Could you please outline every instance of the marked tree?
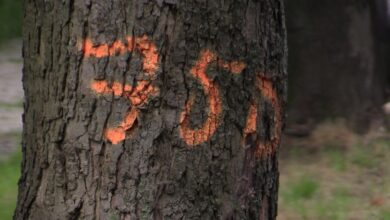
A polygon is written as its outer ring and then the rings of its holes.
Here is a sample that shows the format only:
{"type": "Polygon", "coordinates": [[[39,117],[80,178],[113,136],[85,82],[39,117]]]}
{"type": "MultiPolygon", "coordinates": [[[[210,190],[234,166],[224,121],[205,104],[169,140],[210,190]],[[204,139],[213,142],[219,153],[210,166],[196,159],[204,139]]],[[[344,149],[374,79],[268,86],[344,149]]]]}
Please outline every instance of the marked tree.
{"type": "Polygon", "coordinates": [[[25,1],[24,36],[24,87],[26,96],[24,120],[22,176],[20,180],[18,202],[14,219],[200,219],[275,219],[277,208],[278,174],[277,156],[283,122],[286,90],[286,49],[283,5],[281,0],[218,0],[214,1],[196,0],[164,0],[150,1],[119,0],[49,1],[25,1]]]}

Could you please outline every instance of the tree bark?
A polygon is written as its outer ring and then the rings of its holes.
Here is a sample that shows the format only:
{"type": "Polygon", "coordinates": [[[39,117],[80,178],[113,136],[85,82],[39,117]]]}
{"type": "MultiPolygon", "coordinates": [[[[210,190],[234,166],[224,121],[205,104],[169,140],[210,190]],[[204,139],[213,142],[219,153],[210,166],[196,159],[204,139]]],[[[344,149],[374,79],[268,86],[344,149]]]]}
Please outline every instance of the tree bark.
{"type": "Polygon", "coordinates": [[[23,155],[22,174],[19,185],[19,197],[14,219],[124,219],[275,219],[277,210],[278,172],[277,155],[283,121],[286,92],[286,49],[283,5],[281,0],[236,1],[228,0],[207,1],[145,0],[71,0],[59,1],[27,0],[25,4],[24,33],[24,70],[23,81],[26,98],[24,108],[23,155]]]}
{"type": "Polygon", "coordinates": [[[308,124],[334,118],[346,118],[349,126],[359,132],[363,132],[370,128],[371,122],[381,117],[381,107],[385,101],[386,78],[389,72],[384,68],[383,59],[389,60],[379,50],[378,41],[374,28],[376,21],[373,17],[377,11],[372,9],[375,2],[384,2],[388,0],[377,0],[373,1],[367,0],[343,0],[339,1],[329,0],[314,1],[310,0],[285,0],[290,53],[289,66],[290,77],[289,84],[289,125],[296,124],[308,124]]]}

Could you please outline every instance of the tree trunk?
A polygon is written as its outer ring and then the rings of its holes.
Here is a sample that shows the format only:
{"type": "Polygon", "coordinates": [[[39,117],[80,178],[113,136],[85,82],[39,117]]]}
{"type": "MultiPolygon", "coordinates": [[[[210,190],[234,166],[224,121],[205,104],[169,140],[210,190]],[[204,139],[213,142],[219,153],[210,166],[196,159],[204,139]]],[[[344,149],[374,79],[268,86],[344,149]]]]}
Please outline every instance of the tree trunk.
{"type": "MultiPolygon", "coordinates": [[[[372,3],[388,0],[378,0],[374,1],[368,0],[343,0],[339,1],[331,0],[314,1],[310,0],[285,0],[290,53],[289,66],[290,77],[289,84],[289,125],[297,123],[309,124],[313,122],[318,122],[331,118],[346,118],[349,125],[357,131],[364,132],[369,128],[372,120],[380,117],[381,107],[384,102],[385,84],[388,73],[380,62],[382,56],[376,48],[378,40],[374,31],[373,24],[372,3]]],[[[388,61],[388,57],[384,58],[388,61]]]]}
{"type": "Polygon", "coordinates": [[[18,202],[14,219],[124,219],[276,219],[278,176],[277,155],[283,121],[286,89],[286,49],[283,4],[281,0],[261,0],[255,1],[219,0],[215,1],[197,0],[178,1],[174,0],[113,0],[56,1],[30,0],[25,2],[24,35],[24,75],[23,80],[26,97],[24,119],[22,176],[20,180],[18,202]]]}
{"type": "Polygon", "coordinates": [[[385,101],[389,103],[390,97],[390,64],[389,60],[390,54],[390,0],[376,0],[373,2],[371,2],[371,11],[373,19],[374,27],[373,29],[375,34],[375,49],[377,56],[377,66],[376,70],[380,73],[384,73],[384,77],[380,78],[382,79],[385,86],[385,101]]]}

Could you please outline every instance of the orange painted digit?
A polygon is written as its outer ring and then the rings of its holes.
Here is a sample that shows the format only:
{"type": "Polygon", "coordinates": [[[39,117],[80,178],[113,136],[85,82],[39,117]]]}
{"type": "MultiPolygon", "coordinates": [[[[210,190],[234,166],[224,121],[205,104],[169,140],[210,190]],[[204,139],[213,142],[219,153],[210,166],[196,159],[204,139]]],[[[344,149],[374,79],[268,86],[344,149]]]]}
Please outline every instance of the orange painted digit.
{"type": "Polygon", "coordinates": [[[239,74],[245,69],[246,65],[245,63],[238,61],[228,62],[221,60],[219,60],[218,63],[219,66],[235,74],[239,74]]]}
{"type": "MultiPolygon", "coordinates": [[[[135,87],[128,85],[123,86],[120,82],[115,82],[110,86],[106,80],[99,80],[91,82],[91,89],[99,94],[113,94],[119,97],[125,97],[131,102],[132,106],[126,114],[124,119],[118,127],[108,128],[105,132],[105,136],[112,144],[117,144],[126,139],[126,131],[132,128],[139,114],[138,106],[145,104],[150,96],[154,96],[158,94],[158,89],[153,86],[150,81],[146,81],[144,80],[138,81],[135,87]]],[[[149,40],[146,36],[141,37],[127,37],[126,40],[127,40],[126,44],[117,40],[112,45],[104,44],[96,46],[93,46],[92,41],[88,39],[84,41],[84,57],[92,57],[100,58],[108,56],[112,56],[118,54],[122,55],[129,51],[133,51],[134,47],[140,52],[143,57],[143,70],[150,76],[155,76],[158,65],[158,55],[157,47],[152,43],[149,40]]]]}
{"type": "Polygon", "coordinates": [[[92,90],[99,94],[113,94],[116,96],[121,96],[127,98],[132,104],[131,109],[127,112],[125,117],[118,127],[114,128],[108,128],[105,133],[107,139],[114,144],[118,144],[126,138],[126,131],[133,127],[133,125],[138,116],[139,112],[136,107],[146,103],[149,96],[154,96],[158,94],[158,89],[153,86],[147,81],[138,81],[137,86],[133,88],[129,85],[125,85],[124,88],[121,83],[115,82],[109,87],[107,81],[103,80],[101,81],[93,81],[91,85],[92,90]]]}
{"type": "MultiPolygon", "coordinates": [[[[217,85],[209,79],[206,73],[207,67],[213,62],[217,61],[216,55],[209,50],[205,50],[201,52],[200,57],[196,64],[191,68],[190,72],[201,84],[208,99],[209,108],[208,117],[200,128],[196,129],[191,128],[189,124],[189,115],[194,101],[194,97],[190,96],[186,104],[185,109],[181,114],[180,119],[180,135],[187,145],[191,146],[198,145],[209,140],[216,130],[220,123],[220,119],[222,111],[222,101],[219,93],[219,89],[217,85]]],[[[234,73],[239,73],[247,66],[243,63],[235,61],[230,63],[223,61],[218,61],[218,65],[234,73]]]]}
{"type": "Polygon", "coordinates": [[[129,113],[128,111],[125,117],[125,118],[118,127],[114,128],[108,128],[105,133],[106,138],[112,143],[115,144],[117,144],[126,139],[126,131],[133,127],[139,113],[137,109],[132,107],[129,113]]]}
{"type": "MultiPolygon", "coordinates": [[[[281,122],[282,118],[281,113],[281,109],[278,97],[276,92],[270,80],[259,74],[256,77],[256,87],[262,94],[272,105],[274,109],[274,115],[273,119],[274,125],[274,131],[269,141],[263,141],[257,140],[255,154],[258,157],[262,157],[274,153],[280,141],[280,137],[282,129],[281,122]]],[[[244,132],[244,144],[248,136],[256,132],[257,120],[258,112],[256,102],[251,104],[247,118],[246,125],[244,132]]]]}
{"type": "Polygon", "coordinates": [[[154,75],[158,67],[158,57],[159,59],[157,47],[149,40],[147,36],[143,36],[141,37],[127,37],[125,43],[119,40],[114,41],[112,45],[104,44],[94,46],[90,39],[85,39],[83,48],[84,52],[84,57],[93,57],[100,58],[109,56],[113,56],[117,54],[122,55],[126,53],[134,50],[134,48],[140,52],[143,57],[143,70],[147,73],[154,75]]]}
{"type": "MultiPolygon", "coordinates": [[[[212,81],[208,77],[206,73],[207,69],[212,63],[216,63],[218,66],[235,74],[240,74],[246,67],[245,63],[237,61],[227,62],[219,59],[214,53],[209,50],[205,50],[200,53],[199,59],[190,70],[191,75],[199,81],[203,89],[208,101],[208,113],[207,118],[203,123],[200,128],[191,128],[190,124],[189,115],[194,103],[194,96],[191,94],[180,117],[180,135],[186,144],[190,146],[198,145],[209,140],[216,131],[221,122],[222,104],[218,86],[212,81]]],[[[158,95],[159,90],[152,85],[151,81],[142,80],[137,82],[135,87],[128,85],[123,85],[118,82],[114,82],[110,85],[106,80],[98,80],[92,82],[91,89],[99,94],[112,94],[118,97],[122,97],[126,98],[131,102],[132,106],[126,114],[124,120],[116,127],[106,129],[105,136],[111,143],[117,144],[126,139],[126,131],[130,130],[134,125],[139,113],[138,107],[147,103],[149,97],[158,95]]],[[[158,61],[159,57],[157,47],[145,36],[140,37],[127,37],[125,43],[118,40],[109,45],[107,44],[94,45],[90,39],[86,39],[83,46],[84,56],[100,58],[109,56],[122,55],[130,51],[136,50],[143,56],[143,71],[150,76],[154,77],[158,68],[158,61]]],[[[281,110],[279,100],[276,92],[270,80],[259,74],[256,77],[256,87],[273,106],[275,113],[273,118],[274,126],[273,132],[269,141],[264,141],[256,140],[256,148],[255,153],[257,157],[271,154],[275,151],[278,144],[281,133],[281,110]]],[[[250,134],[255,134],[256,130],[258,113],[257,105],[258,101],[255,100],[250,106],[244,130],[244,143],[250,134]]]]}
{"type": "Polygon", "coordinates": [[[198,61],[190,71],[190,72],[201,84],[208,99],[209,105],[209,111],[208,116],[206,120],[203,124],[201,128],[195,130],[195,129],[190,128],[189,123],[189,117],[188,117],[192,107],[194,98],[193,96],[188,99],[190,100],[186,103],[185,110],[181,113],[180,122],[180,134],[184,141],[190,146],[197,145],[208,140],[214,133],[219,125],[220,121],[219,117],[222,111],[222,103],[217,86],[207,77],[206,72],[207,68],[211,62],[215,61],[216,59],[215,55],[209,50],[206,50],[201,53],[200,58],[198,61]]]}

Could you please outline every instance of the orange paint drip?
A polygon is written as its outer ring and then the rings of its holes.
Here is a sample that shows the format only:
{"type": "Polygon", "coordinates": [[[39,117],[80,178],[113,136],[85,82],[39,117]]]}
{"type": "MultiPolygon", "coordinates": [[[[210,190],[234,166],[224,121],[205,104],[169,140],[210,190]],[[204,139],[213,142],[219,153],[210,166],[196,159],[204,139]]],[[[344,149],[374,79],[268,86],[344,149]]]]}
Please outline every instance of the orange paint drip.
{"type": "MultiPolygon", "coordinates": [[[[277,95],[277,94],[270,80],[259,74],[256,78],[256,87],[269,102],[271,102],[275,112],[273,120],[274,124],[274,133],[269,141],[257,141],[257,144],[255,154],[258,157],[263,157],[271,154],[275,152],[277,146],[279,145],[281,132],[282,128],[281,123],[281,109],[277,95]]],[[[248,114],[246,126],[244,130],[244,141],[249,134],[256,132],[257,108],[253,105],[251,105],[249,110],[249,114],[248,114]]]]}
{"type": "Polygon", "coordinates": [[[246,64],[242,62],[237,61],[227,62],[220,60],[219,59],[218,64],[219,66],[235,74],[239,74],[246,68],[246,64]]]}
{"type": "Polygon", "coordinates": [[[222,103],[217,86],[207,77],[206,72],[208,66],[211,62],[215,60],[215,55],[208,50],[206,50],[201,53],[200,58],[191,70],[190,72],[201,84],[208,99],[209,107],[209,111],[207,119],[199,129],[194,129],[190,128],[189,121],[189,117],[188,117],[192,107],[194,98],[191,96],[186,104],[185,110],[181,113],[180,120],[180,134],[183,139],[185,143],[191,146],[198,145],[210,139],[215,132],[220,123],[219,117],[222,111],[222,103]]]}

